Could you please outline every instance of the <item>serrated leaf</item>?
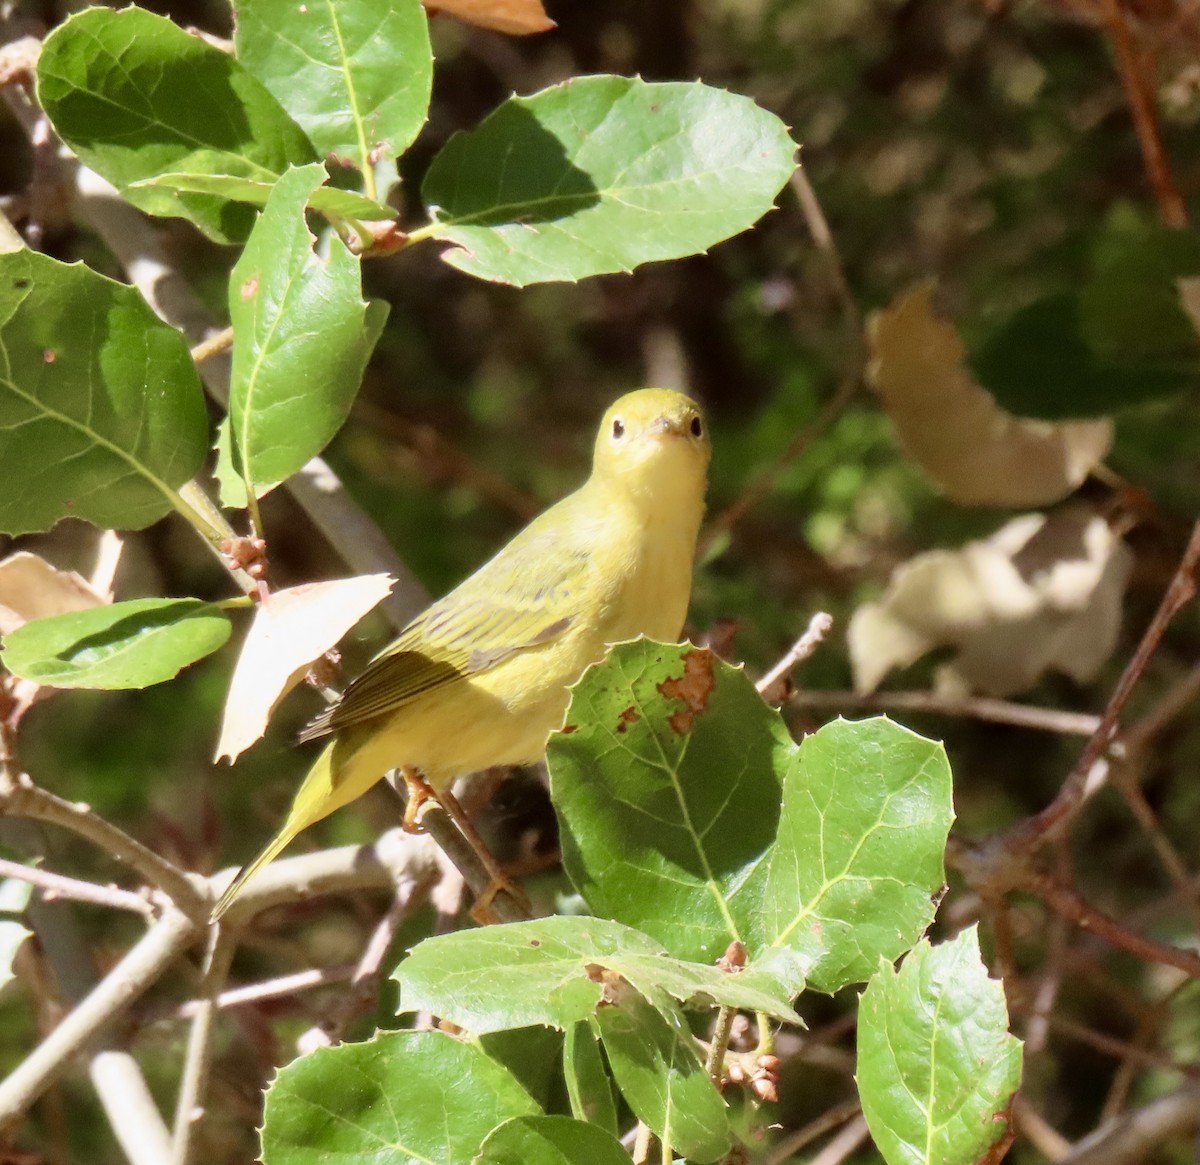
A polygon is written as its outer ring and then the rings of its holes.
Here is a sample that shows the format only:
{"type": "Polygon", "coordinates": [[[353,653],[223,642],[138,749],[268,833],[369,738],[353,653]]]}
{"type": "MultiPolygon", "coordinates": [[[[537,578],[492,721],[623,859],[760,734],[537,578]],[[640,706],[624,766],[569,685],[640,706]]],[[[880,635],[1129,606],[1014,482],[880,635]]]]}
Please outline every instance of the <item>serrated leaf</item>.
{"type": "Polygon", "coordinates": [[[443,256],[447,262],[477,277],[516,285],[559,280],[573,281],[597,274],[630,270],[642,263],[694,254],[749,227],[767,212],[795,167],[795,146],[781,121],[749,99],[698,83],[648,83],[636,78],[598,75],[575,78],[531,96],[510,98],[473,131],[454,135],[432,164],[421,189],[433,221],[427,233],[457,245],[443,256]]]}
{"type": "Polygon", "coordinates": [[[566,1030],[563,1049],[563,1069],[571,1110],[576,1119],[598,1127],[615,1136],[618,1132],[616,1107],[611,1083],[604,1065],[599,1044],[591,1024],[580,1020],[566,1030]]]}
{"type": "Polygon", "coordinates": [[[1006,1110],[1021,1078],[1022,1044],[1008,1033],[1007,1012],[1002,984],[989,979],[980,957],[976,927],[969,928],[951,942],[931,946],[923,939],[905,959],[898,973],[889,965],[881,966],[861,998],[858,1021],[857,1082],[865,1116],[874,1140],[889,1165],[971,1165],[1008,1132],[1006,1110]]]}
{"type": "Polygon", "coordinates": [[[644,640],[616,646],[604,664],[588,671],[575,687],[567,719],[570,730],[551,737],[548,754],[553,800],[560,818],[564,868],[595,914],[613,918],[657,938],[674,956],[712,964],[733,940],[749,941],[768,851],[777,830],[781,777],[795,748],[777,711],[767,707],[745,675],[705,650],[644,640]]]}
{"type": "Polygon", "coordinates": [[[477,1158],[478,1165],[629,1165],[629,1156],[615,1136],[610,1132],[565,1116],[534,1116],[515,1118],[499,1126],[485,1141],[477,1158]]]}
{"type": "Polygon", "coordinates": [[[601,918],[553,916],[532,921],[436,936],[420,943],[398,967],[394,976],[400,986],[400,1006],[404,1011],[427,1010],[476,1034],[539,1023],[564,1029],[591,1016],[602,996],[608,973],[625,979],[657,1006],[671,1008],[670,997],[684,1002],[697,999],[765,1012],[798,1024],[799,1018],[788,1005],[800,987],[794,983],[785,984],[771,972],[727,974],[715,967],[668,958],[655,940],[618,923],[601,918]]]}
{"type": "Polygon", "coordinates": [[[298,684],[311,664],[341,639],[345,633],[386,597],[395,580],[384,573],[301,585],[270,593],[257,607],[231,679],[215,759],[228,758],[231,762],[264,734],[270,717],[283,696],[298,684]]]}
{"type": "Polygon", "coordinates": [[[419,0],[380,0],[351,4],[317,0],[299,6],[292,0],[244,0],[236,5],[235,45],[238,58],[278,99],[320,152],[349,160],[361,171],[370,171],[379,157],[399,157],[415,138],[426,118],[432,78],[432,57],[426,16],[419,0]]]}
{"type": "Polygon", "coordinates": [[[82,161],[118,187],[132,203],[150,214],[186,217],[220,243],[242,241],[253,223],[253,212],[244,205],[218,196],[132,186],[134,182],[168,172],[233,175],[271,182],[290,165],[314,161],[313,146],[266,88],[233,58],[161,17],[133,6],[119,11],[93,6],[69,18],[46,38],[38,63],[38,97],[58,133],[82,161]]]}
{"type": "Polygon", "coordinates": [[[763,939],[772,946],[789,948],[812,960],[808,973],[812,985],[829,992],[872,975],[880,957],[892,959],[911,947],[933,919],[936,895],[944,883],[943,854],[952,817],[952,777],[943,745],[925,739],[881,716],[860,722],[834,721],[802,741],[785,782],[783,807],[761,908],[763,939]]]}
{"type": "Polygon", "coordinates": [[[302,467],[324,447],[344,422],[387,314],[386,304],[362,300],[360,263],[337,237],[327,238],[327,255],[316,257],[303,211],[309,196],[325,178],[322,167],[315,165],[288,171],[275,186],[230,277],[229,304],[234,337],[229,410],[234,465],[258,496],[302,467]]]}
{"type": "Polygon", "coordinates": [[[0,491],[0,532],[16,534],[47,529],[65,516],[76,516],[108,528],[139,529],[162,517],[177,501],[176,489],[198,472],[207,451],[208,424],[199,382],[184,336],[158,319],[134,289],[101,276],[81,264],[68,265],[29,250],[0,254],[0,462],[4,467],[5,488],[0,491]]]}
{"type": "Polygon", "coordinates": [[[121,602],[31,621],[5,636],[0,661],[14,674],[37,683],[60,688],[139,689],[173,678],[181,669],[222,647],[231,632],[229,619],[216,607],[196,599],[148,599],[121,602]]]}
{"type": "Polygon", "coordinates": [[[645,1000],[627,984],[616,984],[610,991],[612,1003],[598,1010],[595,1017],[615,1080],[630,1108],[661,1140],[688,1159],[701,1163],[718,1161],[728,1149],[732,1137],[728,1109],[699,1058],[696,1043],[681,1015],[673,1009],[665,1013],[645,1000]]]}
{"type": "Polygon", "coordinates": [[[870,975],[880,954],[893,959],[919,937],[933,915],[933,900],[943,885],[942,855],[952,814],[950,773],[942,748],[884,719],[828,724],[796,747],[743,673],[688,645],[664,645],[642,640],[615,646],[606,660],[586,673],[574,690],[565,729],[550,740],[548,759],[566,870],[591,909],[652,934],[674,955],[709,962],[735,937],[749,949],[752,971],[797,984],[805,973],[824,991],[870,975]]]}
{"type": "MultiPolygon", "coordinates": [[[[167,188],[181,192],[207,194],[260,207],[265,205],[275,185],[275,180],[258,180],[223,174],[201,174],[172,172],[159,175],[131,184],[135,188],[167,188]]],[[[365,221],[378,221],[395,218],[395,210],[356,192],[322,184],[310,193],[306,204],[309,209],[331,215],[365,221]]]]}
{"type": "Polygon", "coordinates": [[[479,1049],[438,1032],[388,1032],[364,1043],[323,1048],[295,1060],[281,1070],[267,1092],[262,1137],[263,1165],[321,1165],[333,1158],[370,1161],[375,1165],[469,1165],[486,1136],[499,1124],[511,1118],[537,1114],[536,1106],[510,1073],[479,1049]]]}

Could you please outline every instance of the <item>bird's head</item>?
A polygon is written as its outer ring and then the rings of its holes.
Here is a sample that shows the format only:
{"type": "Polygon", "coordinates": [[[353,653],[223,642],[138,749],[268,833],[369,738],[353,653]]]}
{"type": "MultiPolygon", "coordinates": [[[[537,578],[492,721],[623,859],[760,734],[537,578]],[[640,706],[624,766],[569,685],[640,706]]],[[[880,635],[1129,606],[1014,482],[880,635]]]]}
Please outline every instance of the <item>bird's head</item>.
{"type": "Polygon", "coordinates": [[[594,450],[593,475],[618,485],[631,495],[667,505],[676,497],[698,501],[703,497],[711,449],[707,430],[698,405],[688,397],[671,389],[646,388],[623,395],[607,410],[601,423],[594,450]]]}

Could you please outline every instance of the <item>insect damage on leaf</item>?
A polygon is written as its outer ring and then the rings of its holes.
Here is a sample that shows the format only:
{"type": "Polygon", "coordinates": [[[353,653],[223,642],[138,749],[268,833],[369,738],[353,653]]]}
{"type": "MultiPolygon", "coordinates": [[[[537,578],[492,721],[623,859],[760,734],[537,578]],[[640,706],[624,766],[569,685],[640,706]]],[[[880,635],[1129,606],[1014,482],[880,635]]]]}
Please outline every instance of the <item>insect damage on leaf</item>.
{"type": "Polygon", "coordinates": [[[620,713],[615,730],[616,734],[624,734],[628,729],[629,725],[636,722],[640,717],[633,705],[629,705],[620,713]]]}
{"type": "Polygon", "coordinates": [[[682,658],[684,669],[682,676],[668,678],[657,685],[657,689],[667,700],[681,700],[686,706],[669,716],[668,722],[673,731],[681,735],[689,733],[692,729],[696,716],[704,711],[714,687],[713,655],[709,650],[696,648],[685,653],[682,658]]]}

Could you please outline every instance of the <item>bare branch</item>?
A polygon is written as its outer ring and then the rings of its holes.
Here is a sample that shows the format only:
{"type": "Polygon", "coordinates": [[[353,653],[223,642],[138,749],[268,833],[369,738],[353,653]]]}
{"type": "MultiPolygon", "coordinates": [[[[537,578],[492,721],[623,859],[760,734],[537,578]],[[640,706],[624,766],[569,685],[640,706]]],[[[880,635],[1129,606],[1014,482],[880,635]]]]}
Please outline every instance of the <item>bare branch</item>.
{"type": "Polygon", "coordinates": [[[1098,1130],[1081,1140],[1063,1160],[1064,1165],[1136,1165],[1148,1159],[1155,1148],[1169,1141],[1193,1136],[1200,1127],[1200,1087],[1187,1087],[1175,1093],[1158,1098],[1108,1126],[1098,1130]]]}
{"type": "Polygon", "coordinates": [[[756,684],[757,690],[766,698],[773,693],[773,689],[787,679],[790,672],[801,662],[808,658],[816,648],[827,636],[833,625],[833,617],[824,612],[816,612],[811,618],[807,628],[788,651],[756,684]]]}
{"type": "Polygon", "coordinates": [[[147,915],[154,914],[153,904],[143,896],[112,886],[103,886],[47,871],[42,869],[6,859],[0,857],[0,878],[13,878],[37,886],[47,899],[62,898],[86,902],[147,915]]]}
{"type": "Polygon", "coordinates": [[[12,781],[0,782],[0,814],[29,818],[64,827],[88,839],[113,856],[127,863],[152,885],[168,896],[178,909],[197,920],[206,919],[212,904],[186,873],[95,813],[86,804],[67,801],[33,784],[25,774],[18,774],[12,781]]]}
{"type": "Polygon", "coordinates": [[[179,910],[169,909],[104,978],[0,1085],[0,1127],[4,1127],[28,1108],[61,1073],[74,1055],[83,1050],[118,1015],[154,983],[164,970],[203,930],[199,925],[179,910]]]}

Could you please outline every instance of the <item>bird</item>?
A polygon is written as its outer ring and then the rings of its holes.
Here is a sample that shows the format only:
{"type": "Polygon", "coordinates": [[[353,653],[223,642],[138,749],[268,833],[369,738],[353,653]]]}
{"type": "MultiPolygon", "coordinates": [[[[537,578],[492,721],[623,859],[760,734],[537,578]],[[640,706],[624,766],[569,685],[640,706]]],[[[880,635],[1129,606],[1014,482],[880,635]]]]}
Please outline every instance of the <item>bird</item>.
{"type": "Polygon", "coordinates": [[[347,687],[339,700],[311,721],[299,736],[301,741],[332,738],[312,765],[281,828],[254,859],[240,870],[212,910],[214,922],[225,913],[249,879],[304,829],[363,794],[390,770],[399,769],[409,785],[411,811],[415,794],[440,797],[457,776],[493,766],[533,764],[544,756],[550,732],[562,726],[573,683],[615,643],[641,636],[674,642],[682,632],[690,596],[697,537],[703,514],[711,445],[701,409],[686,395],[666,388],[643,388],[623,395],[604,413],[594,445],[591,473],[583,485],[538,516],[470,577],[418,615],[347,687]]]}

